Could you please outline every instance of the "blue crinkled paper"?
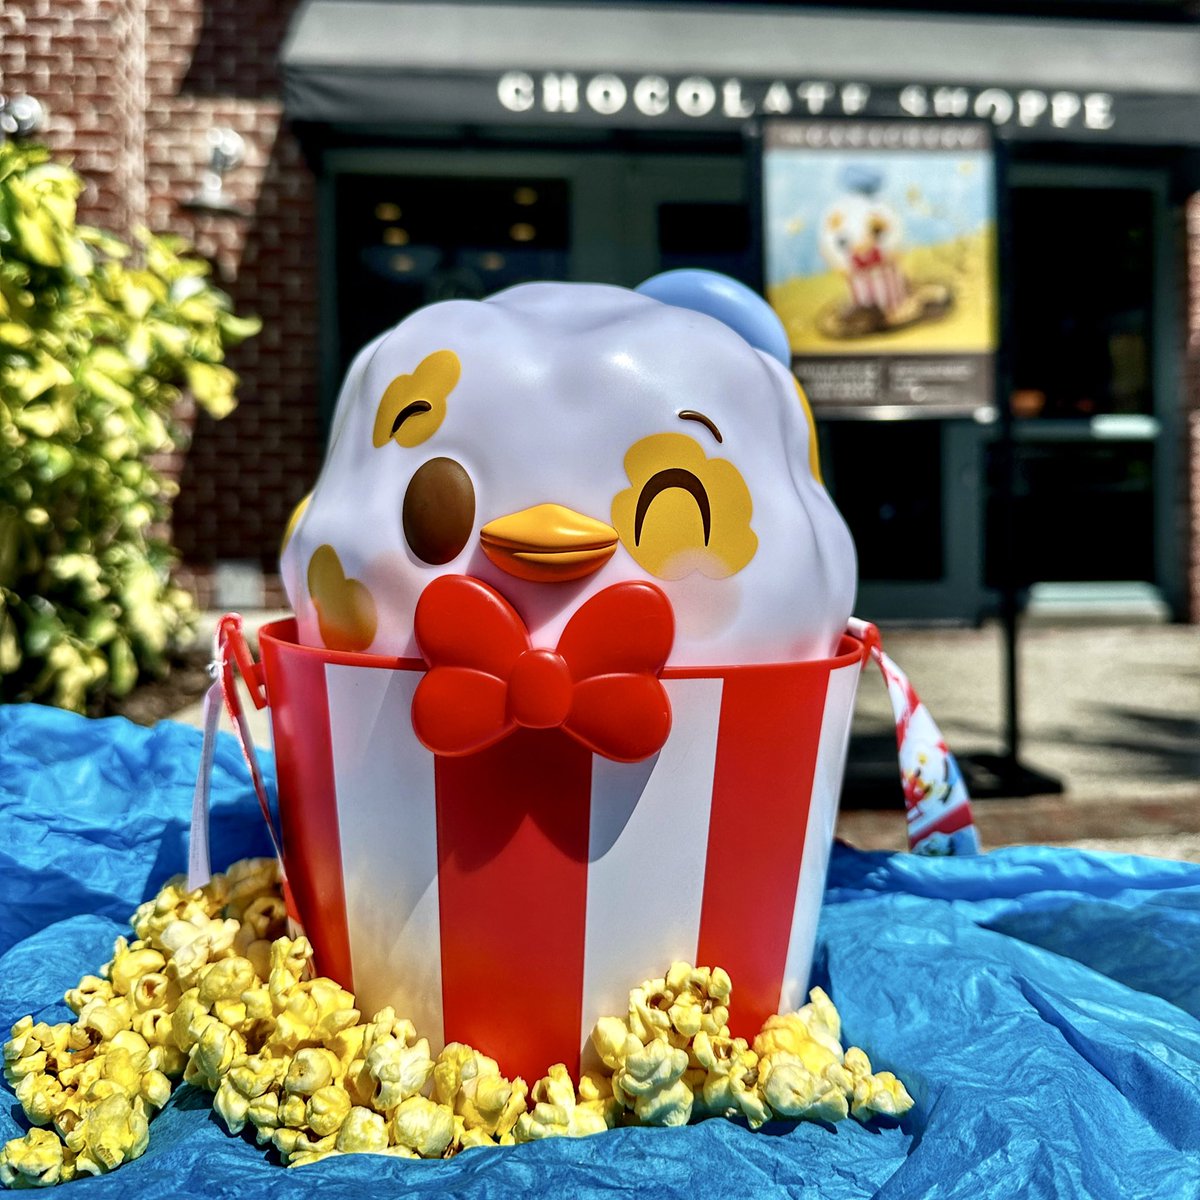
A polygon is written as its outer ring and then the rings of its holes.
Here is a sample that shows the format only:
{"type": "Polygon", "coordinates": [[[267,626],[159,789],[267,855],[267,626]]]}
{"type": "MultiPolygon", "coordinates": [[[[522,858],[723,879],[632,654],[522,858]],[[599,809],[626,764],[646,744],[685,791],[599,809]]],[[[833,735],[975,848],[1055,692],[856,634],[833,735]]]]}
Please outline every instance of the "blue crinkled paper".
{"type": "MultiPolygon", "coordinates": [[[[938,859],[863,853],[836,847],[820,929],[815,980],[827,988],[843,1015],[845,1037],[904,1080],[917,1104],[901,1124],[773,1125],[757,1133],[719,1119],[681,1130],[628,1129],[577,1141],[561,1140],[462,1155],[449,1162],[410,1162],[362,1154],[288,1171],[248,1137],[230,1137],[212,1114],[208,1096],[184,1085],[153,1124],[147,1155],[109,1176],[65,1185],[112,1197],[396,1196],[655,1197],[953,1198],[1018,1197],[1175,1200],[1200,1194],[1200,866],[1036,847],[998,851],[978,858],[938,859]]],[[[0,1024],[6,1027],[27,1012],[51,1021],[67,1017],[61,993],[106,960],[132,909],[185,865],[187,824],[200,745],[199,732],[166,722],[149,731],[121,720],[91,721],[39,707],[0,707],[0,1024]]],[[[236,745],[223,736],[213,779],[213,850],[217,867],[270,848],[236,745]]],[[[20,1134],[26,1126],[11,1095],[0,1107],[0,1141],[20,1134]]]]}

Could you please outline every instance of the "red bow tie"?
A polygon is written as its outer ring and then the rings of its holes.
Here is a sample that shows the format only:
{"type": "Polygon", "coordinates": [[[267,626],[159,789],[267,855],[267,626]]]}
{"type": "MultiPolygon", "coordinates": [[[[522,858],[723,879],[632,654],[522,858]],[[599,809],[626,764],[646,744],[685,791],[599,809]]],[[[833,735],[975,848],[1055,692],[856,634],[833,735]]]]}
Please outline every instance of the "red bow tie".
{"type": "Polygon", "coordinates": [[[660,749],[671,729],[671,712],[667,694],[657,677],[673,644],[674,616],[666,596],[651,583],[629,582],[613,585],[592,597],[571,617],[555,650],[533,648],[524,621],[502,595],[474,577],[446,575],[429,583],[417,602],[414,624],[416,640],[429,668],[413,694],[412,722],[418,740],[437,755],[462,756],[491,746],[518,728],[559,728],[596,753],[619,762],[641,761],[660,749]]]}

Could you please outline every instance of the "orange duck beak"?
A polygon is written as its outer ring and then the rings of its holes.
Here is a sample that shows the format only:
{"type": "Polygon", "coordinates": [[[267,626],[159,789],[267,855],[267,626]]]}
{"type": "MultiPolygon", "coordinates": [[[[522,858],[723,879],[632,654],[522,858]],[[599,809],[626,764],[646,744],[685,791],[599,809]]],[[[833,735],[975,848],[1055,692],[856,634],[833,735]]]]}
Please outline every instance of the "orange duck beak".
{"type": "Polygon", "coordinates": [[[610,525],[558,504],[544,503],[489,521],[480,531],[481,547],[490,561],[514,577],[535,582],[563,582],[582,578],[596,571],[612,557],[619,539],[616,531],[610,525]]]}

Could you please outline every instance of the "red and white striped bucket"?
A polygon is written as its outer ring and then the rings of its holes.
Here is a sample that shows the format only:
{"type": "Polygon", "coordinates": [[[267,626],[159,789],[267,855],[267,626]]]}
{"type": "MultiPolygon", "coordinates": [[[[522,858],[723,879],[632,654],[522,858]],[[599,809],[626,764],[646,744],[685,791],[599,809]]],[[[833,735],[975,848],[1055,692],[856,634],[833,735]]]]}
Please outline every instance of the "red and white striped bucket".
{"type": "Polygon", "coordinates": [[[660,675],[671,706],[671,731],[661,751],[641,763],[618,763],[595,754],[560,730],[520,728],[490,748],[460,757],[434,756],[414,735],[410,709],[425,662],[332,650],[297,644],[294,620],[271,623],[260,632],[261,666],[274,737],[284,862],[292,901],[316,952],[318,968],[355,991],[366,1014],[390,1004],[435,1045],[464,1040],[496,1058],[506,1072],[536,1079],[555,1061],[577,1071],[582,1048],[599,1016],[624,1012],[629,987],[680,959],[726,967],[736,984],[733,1033],[752,1037],[769,1014],[798,1007],[805,995],[847,750],[855,693],[869,644],[846,635],[831,660],[724,668],[665,668],[660,675]]]}
{"type": "Polygon", "coordinates": [[[855,264],[849,275],[849,282],[855,305],[863,308],[876,307],[886,314],[892,312],[902,304],[909,294],[904,274],[892,263],[880,260],[864,265],[855,264]]]}

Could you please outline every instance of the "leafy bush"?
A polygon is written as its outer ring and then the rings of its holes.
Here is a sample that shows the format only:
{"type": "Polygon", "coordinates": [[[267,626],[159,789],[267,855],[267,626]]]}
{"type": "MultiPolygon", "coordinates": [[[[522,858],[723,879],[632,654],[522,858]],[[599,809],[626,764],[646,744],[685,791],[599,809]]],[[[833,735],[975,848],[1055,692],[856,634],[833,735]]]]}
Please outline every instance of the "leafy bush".
{"type": "Polygon", "coordinates": [[[223,362],[225,348],[258,331],[258,321],[234,316],[228,297],[209,282],[207,264],[189,255],[181,239],[138,233],[136,250],[110,235],[76,224],[76,202],[84,181],[40,148],[9,142],[0,144],[0,699],[45,701],[81,711],[130,690],[144,673],[161,673],[172,651],[191,626],[193,599],[168,578],[175,555],[154,527],[166,517],[174,490],[147,460],[176,446],[184,435],[172,417],[185,387],[215,417],[234,407],[235,375],[223,362]]]}

